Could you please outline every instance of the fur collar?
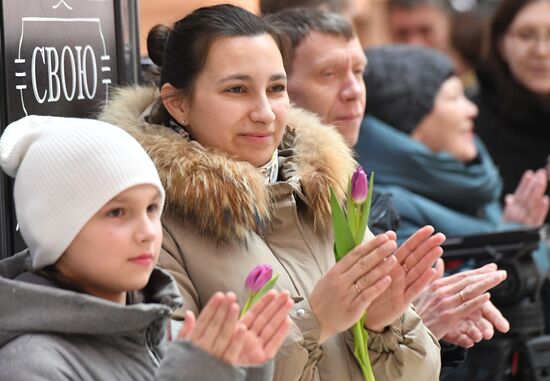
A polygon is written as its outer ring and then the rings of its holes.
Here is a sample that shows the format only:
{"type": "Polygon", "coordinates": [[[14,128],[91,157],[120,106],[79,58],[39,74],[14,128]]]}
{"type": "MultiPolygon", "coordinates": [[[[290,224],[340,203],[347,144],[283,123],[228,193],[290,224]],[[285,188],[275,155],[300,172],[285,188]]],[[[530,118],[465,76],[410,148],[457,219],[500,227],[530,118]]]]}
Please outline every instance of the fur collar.
{"type": "MultiPolygon", "coordinates": [[[[146,123],[142,117],[143,111],[157,99],[158,93],[153,87],[129,87],[118,90],[100,116],[104,120],[125,129],[141,143],[155,163],[166,191],[166,203],[165,212],[184,222],[192,224],[202,234],[217,241],[233,241],[244,242],[251,232],[260,233],[270,220],[270,207],[273,197],[271,186],[266,186],[260,173],[251,164],[231,159],[227,154],[211,149],[206,149],[194,142],[186,140],[170,128],[146,123]]],[[[280,149],[293,152],[284,167],[293,169],[288,172],[300,179],[301,190],[296,189],[308,207],[308,211],[316,228],[326,228],[330,222],[330,207],[329,186],[343,199],[348,180],[356,165],[351,152],[337,131],[331,126],[323,125],[315,115],[300,109],[292,108],[289,114],[287,127],[280,149]]]]}

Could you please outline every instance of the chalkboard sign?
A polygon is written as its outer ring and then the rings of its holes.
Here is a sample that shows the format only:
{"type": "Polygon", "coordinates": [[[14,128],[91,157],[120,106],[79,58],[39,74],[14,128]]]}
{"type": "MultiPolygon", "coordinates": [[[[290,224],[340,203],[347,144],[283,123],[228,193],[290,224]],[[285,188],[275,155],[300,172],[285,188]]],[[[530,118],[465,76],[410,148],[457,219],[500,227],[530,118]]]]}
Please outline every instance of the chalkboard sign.
{"type": "MultiPolygon", "coordinates": [[[[11,122],[30,114],[82,117],[90,117],[97,113],[101,104],[107,101],[113,86],[125,81],[125,70],[129,66],[125,59],[122,23],[124,17],[124,24],[136,24],[136,14],[120,14],[132,4],[133,10],[137,0],[0,0],[0,90],[2,94],[0,100],[0,132],[11,122]]],[[[0,210],[0,258],[17,249],[11,190],[11,181],[2,174],[0,180],[1,205],[0,210]]],[[[129,47],[126,51],[137,51],[137,45],[129,47]]]]}
{"type": "Polygon", "coordinates": [[[118,82],[117,45],[115,18],[115,5],[113,0],[3,0],[4,29],[3,34],[4,39],[5,87],[7,106],[7,121],[10,122],[26,115],[32,114],[88,117],[97,108],[98,102],[107,100],[110,86],[118,82]]]}

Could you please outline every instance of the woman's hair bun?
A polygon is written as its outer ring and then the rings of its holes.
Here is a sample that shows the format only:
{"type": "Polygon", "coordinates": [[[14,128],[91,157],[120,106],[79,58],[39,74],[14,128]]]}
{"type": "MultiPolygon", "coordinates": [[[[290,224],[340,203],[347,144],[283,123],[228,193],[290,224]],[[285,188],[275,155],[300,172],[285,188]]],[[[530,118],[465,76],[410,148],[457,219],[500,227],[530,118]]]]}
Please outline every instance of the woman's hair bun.
{"type": "Polygon", "coordinates": [[[163,60],[164,49],[169,35],[172,29],[167,26],[162,24],[158,24],[153,27],[149,32],[147,38],[147,46],[148,54],[153,63],[158,66],[162,66],[163,60]]]}

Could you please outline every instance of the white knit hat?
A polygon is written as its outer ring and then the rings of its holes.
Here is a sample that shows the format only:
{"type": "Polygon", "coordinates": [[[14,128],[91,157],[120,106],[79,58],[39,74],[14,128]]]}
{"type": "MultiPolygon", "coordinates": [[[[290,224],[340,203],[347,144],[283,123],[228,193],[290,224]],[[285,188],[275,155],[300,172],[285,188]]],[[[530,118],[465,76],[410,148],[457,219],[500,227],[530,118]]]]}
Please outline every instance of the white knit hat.
{"type": "Polygon", "coordinates": [[[161,193],[161,206],[164,201],[164,191],[154,164],[138,142],[122,129],[100,121],[83,119],[39,116],[29,116],[8,125],[0,140],[0,165],[7,174],[15,178],[14,195],[16,213],[21,233],[30,250],[34,269],[38,269],[56,262],[83,227],[104,205],[119,193],[135,185],[150,184],[158,188],[161,193]]]}

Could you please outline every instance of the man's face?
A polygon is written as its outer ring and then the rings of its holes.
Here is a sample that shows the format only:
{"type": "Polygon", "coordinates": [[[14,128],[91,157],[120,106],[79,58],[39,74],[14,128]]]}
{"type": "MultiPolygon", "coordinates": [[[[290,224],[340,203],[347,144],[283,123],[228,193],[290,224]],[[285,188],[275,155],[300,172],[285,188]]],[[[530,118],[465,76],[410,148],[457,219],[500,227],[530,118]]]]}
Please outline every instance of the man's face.
{"type": "Polygon", "coordinates": [[[389,12],[389,27],[391,38],[394,43],[415,44],[431,47],[443,51],[447,51],[449,44],[449,21],[447,15],[440,9],[434,6],[425,5],[409,8],[393,7],[389,12]]]}
{"type": "Polygon", "coordinates": [[[354,38],[348,41],[342,37],[338,37],[314,31],[301,42],[296,49],[288,79],[288,91],[291,101],[298,106],[318,114],[324,122],[336,126],[350,146],[354,146],[358,139],[359,129],[364,113],[366,101],[366,90],[363,78],[363,74],[367,61],[358,39],[354,38]]]}

